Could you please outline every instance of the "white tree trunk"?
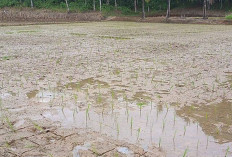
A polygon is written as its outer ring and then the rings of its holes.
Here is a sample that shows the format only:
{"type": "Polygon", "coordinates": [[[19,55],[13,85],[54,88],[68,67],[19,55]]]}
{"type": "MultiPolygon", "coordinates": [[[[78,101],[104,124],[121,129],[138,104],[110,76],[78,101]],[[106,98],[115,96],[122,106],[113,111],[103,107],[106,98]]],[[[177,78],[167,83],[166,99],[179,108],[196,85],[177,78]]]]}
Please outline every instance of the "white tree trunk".
{"type": "Polygon", "coordinates": [[[96,11],[96,9],[95,0],[93,0],[93,10],[96,11]]]}
{"type": "Polygon", "coordinates": [[[170,4],[171,0],[168,0],[168,4],[167,11],[166,18],[167,20],[170,16],[170,4]]]}
{"type": "Polygon", "coordinates": [[[144,0],[142,0],[142,19],[145,19],[145,4],[144,0]]]}
{"type": "Polygon", "coordinates": [[[102,9],[102,2],[103,1],[99,0],[100,8],[100,12],[102,9]]]}
{"type": "Polygon", "coordinates": [[[134,8],[136,14],[137,11],[137,0],[134,0],[134,8]]]}
{"type": "Polygon", "coordinates": [[[31,0],[31,8],[33,8],[34,7],[33,2],[33,0],[31,0]]]}
{"type": "Polygon", "coordinates": [[[117,0],[115,0],[115,8],[117,11],[117,0]]]}
{"type": "Polygon", "coordinates": [[[67,9],[68,14],[70,10],[69,8],[68,1],[68,0],[65,0],[67,9]]]}
{"type": "Polygon", "coordinates": [[[207,19],[206,11],[207,7],[207,6],[206,2],[207,4],[206,0],[204,0],[203,7],[203,19],[207,19]]]}

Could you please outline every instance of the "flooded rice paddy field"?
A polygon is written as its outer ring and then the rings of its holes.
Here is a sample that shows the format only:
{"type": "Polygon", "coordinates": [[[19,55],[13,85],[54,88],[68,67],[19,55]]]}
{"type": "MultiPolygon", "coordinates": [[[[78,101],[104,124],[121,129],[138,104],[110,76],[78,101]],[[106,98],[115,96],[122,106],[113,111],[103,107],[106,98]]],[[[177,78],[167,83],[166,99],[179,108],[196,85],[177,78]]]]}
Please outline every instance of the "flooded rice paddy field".
{"type": "Polygon", "coordinates": [[[101,22],[97,23],[86,23],[0,27],[0,149],[0,156],[125,156],[200,156],[204,157],[221,156],[232,156],[232,38],[232,28],[228,26],[164,24],[158,24],[123,22],[101,22]]]}

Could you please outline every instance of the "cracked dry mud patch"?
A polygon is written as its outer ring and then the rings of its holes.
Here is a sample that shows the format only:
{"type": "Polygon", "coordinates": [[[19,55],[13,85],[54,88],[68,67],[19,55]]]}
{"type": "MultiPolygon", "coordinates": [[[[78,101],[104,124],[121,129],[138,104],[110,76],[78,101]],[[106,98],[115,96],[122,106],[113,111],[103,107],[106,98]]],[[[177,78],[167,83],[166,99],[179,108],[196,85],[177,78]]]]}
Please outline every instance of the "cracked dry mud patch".
{"type": "Polygon", "coordinates": [[[0,153],[4,156],[153,156],[182,156],[186,150],[188,156],[230,156],[232,148],[231,133],[232,69],[232,27],[226,26],[132,23],[134,22],[100,22],[98,23],[83,23],[0,27],[0,34],[0,125],[0,153]]]}

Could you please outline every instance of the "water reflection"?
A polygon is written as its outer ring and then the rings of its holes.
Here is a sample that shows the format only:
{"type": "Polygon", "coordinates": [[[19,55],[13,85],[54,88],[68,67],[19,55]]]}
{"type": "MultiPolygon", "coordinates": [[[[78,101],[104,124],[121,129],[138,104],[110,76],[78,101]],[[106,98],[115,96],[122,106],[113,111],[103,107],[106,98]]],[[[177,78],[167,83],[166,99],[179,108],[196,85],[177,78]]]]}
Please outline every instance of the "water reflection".
{"type": "MultiPolygon", "coordinates": [[[[163,106],[159,105],[151,104],[142,107],[141,113],[136,101],[132,102],[125,101],[122,97],[119,98],[115,108],[113,111],[106,111],[101,114],[94,111],[94,107],[90,107],[89,111],[81,111],[75,112],[75,109],[65,108],[58,108],[53,112],[45,112],[43,116],[52,120],[60,122],[63,127],[72,128],[72,127],[83,128],[87,127],[120,140],[125,140],[131,143],[137,143],[146,150],[155,143],[157,147],[161,147],[166,152],[167,156],[183,156],[186,149],[189,156],[225,156],[226,151],[231,145],[229,135],[226,143],[223,137],[227,137],[226,134],[227,131],[220,132],[221,135],[217,137],[210,133],[210,126],[207,130],[200,120],[205,117],[196,113],[205,113],[204,109],[199,109],[195,106],[195,112],[188,112],[189,108],[184,108],[183,111],[178,111],[176,112],[174,108],[168,105],[163,106]],[[180,114],[185,112],[190,114],[188,116],[195,115],[196,121],[193,121],[189,118],[181,118],[184,117],[180,114]],[[218,142],[221,137],[224,143],[218,142]],[[198,120],[197,117],[201,118],[198,120]]],[[[215,118],[215,120],[230,125],[231,116],[230,111],[221,111],[224,110],[228,110],[228,103],[226,106],[220,105],[219,109],[217,109],[218,114],[215,118]],[[227,116],[228,122],[223,121],[227,116]],[[222,116],[218,113],[225,112],[222,116]]],[[[212,109],[206,106],[205,109],[208,114],[208,119],[211,119],[211,116],[215,114],[212,109]]],[[[231,155],[230,151],[228,155],[231,155]]],[[[213,122],[213,117],[211,121],[213,122]]]]}

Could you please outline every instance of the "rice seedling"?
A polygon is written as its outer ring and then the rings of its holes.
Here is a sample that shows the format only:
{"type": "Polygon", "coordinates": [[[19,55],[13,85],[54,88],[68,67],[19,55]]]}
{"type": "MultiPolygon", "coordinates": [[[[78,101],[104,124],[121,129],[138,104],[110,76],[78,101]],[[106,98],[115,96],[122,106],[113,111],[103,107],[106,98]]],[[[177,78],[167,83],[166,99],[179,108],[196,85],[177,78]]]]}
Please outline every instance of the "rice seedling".
{"type": "Polygon", "coordinates": [[[97,98],[97,104],[101,104],[103,100],[103,99],[100,93],[97,98]]]}
{"type": "Polygon", "coordinates": [[[87,118],[91,119],[90,118],[89,115],[90,104],[88,104],[88,106],[86,110],[86,124],[87,122],[87,118]]]}
{"type": "Polygon", "coordinates": [[[114,91],[112,89],[111,92],[111,96],[113,101],[116,97],[116,95],[114,91]]]}
{"type": "Polygon", "coordinates": [[[226,150],[226,152],[225,157],[227,157],[229,150],[229,145],[226,150]]]}
{"type": "Polygon", "coordinates": [[[150,104],[151,108],[150,112],[151,110],[152,112],[152,104],[153,106],[152,102],[152,98],[151,98],[150,102],[151,106],[150,104]]]}
{"type": "Polygon", "coordinates": [[[2,89],[4,87],[4,83],[2,79],[1,83],[2,89]]]}
{"type": "Polygon", "coordinates": [[[65,106],[63,104],[61,111],[62,109],[62,113],[65,118],[66,116],[65,115],[64,108],[65,106]]]}
{"type": "Polygon", "coordinates": [[[100,95],[101,85],[98,81],[98,87],[99,93],[100,95]]]}
{"type": "Polygon", "coordinates": [[[2,98],[0,96],[0,110],[4,109],[3,108],[2,102],[2,98]]]}
{"type": "Polygon", "coordinates": [[[119,130],[120,132],[119,128],[119,124],[117,122],[117,136],[119,136],[119,130]]]}
{"type": "Polygon", "coordinates": [[[113,155],[116,157],[119,157],[118,153],[117,152],[113,155]]]}
{"type": "Polygon", "coordinates": [[[114,108],[114,103],[113,102],[111,104],[112,112],[113,114],[114,108]]]}
{"type": "Polygon", "coordinates": [[[77,113],[76,109],[74,109],[73,112],[73,119],[75,119],[75,113],[77,113]]]}
{"type": "Polygon", "coordinates": [[[54,157],[53,156],[51,153],[47,155],[50,157],[54,157]]]}
{"type": "Polygon", "coordinates": [[[41,127],[36,123],[31,120],[32,123],[35,129],[41,132],[44,130],[42,127],[41,127]]]}
{"type": "Polygon", "coordinates": [[[147,105],[143,102],[139,102],[138,104],[137,102],[137,106],[139,106],[140,110],[140,116],[141,118],[141,114],[142,106],[143,106],[147,105]]]}
{"type": "Polygon", "coordinates": [[[177,130],[175,130],[173,138],[173,142],[174,141],[176,136],[177,130]]]}
{"type": "Polygon", "coordinates": [[[184,135],[185,137],[186,130],[186,126],[184,126],[184,135]]]}
{"type": "Polygon", "coordinates": [[[140,127],[137,131],[137,142],[138,140],[140,135],[141,129],[140,127]]]}
{"type": "Polygon", "coordinates": [[[102,128],[102,122],[99,122],[99,126],[100,132],[101,134],[102,128]]]}
{"type": "Polygon", "coordinates": [[[159,148],[161,148],[161,136],[159,139],[159,148]]]}
{"type": "Polygon", "coordinates": [[[103,119],[104,119],[104,112],[105,108],[103,104],[102,105],[102,110],[101,114],[103,119]]]}
{"type": "Polygon", "coordinates": [[[165,123],[165,119],[163,119],[162,128],[162,133],[164,131],[166,122],[165,123]]]}
{"type": "Polygon", "coordinates": [[[146,121],[146,125],[147,127],[148,123],[149,118],[147,113],[146,118],[147,116],[146,121]]]}
{"type": "Polygon", "coordinates": [[[5,142],[4,145],[4,147],[8,148],[12,147],[11,146],[9,142],[5,142]]]}
{"type": "Polygon", "coordinates": [[[73,94],[74,99],[77,104],[77,102],[78,96],[76,95],[78,94],[73,94]]]}
{"type": "Polygon", "coordinates": [[[176,114],[174,112],[174,121],[173,119],[174,123],[173,125],[175,126],[176,120],[176,114]]]}
{"type": "Polygon", "coordinates": [[[187,156],[188,148],[186,148],[184,152],[183,157],[186,157],[187,156]]]}
{"type": "Polygon", "coordinates": [[[129,112],[128,107],[126,107],[126,112],[127,118],[127,122],[128,124],[129,116],[129,112]]]}
{"type": "Polygon", "coordinates": [[[23,147],[26,148],[34,148],[36,146],[31,144],[27,144],[23,147]]]}
{"type": "MultiPolygon", "coordinates": [[[[62,105],[64,101],[64,96],[63,95],[61,96],[62,100],[62,105]]],[[[43,93],[42,94],[43,96],[43,93]]]]}
{"type": "Polygon", "coordinates": [[[220,132],[219,128],[216,128],[216,134],[219,135],[220,133],[220,132]]]}
{"type": "Polygon", "coordinates": [[[207,136],[207,139],[206,150],[208,147],[209,136],[207,136]]]}
{"type": "Polygon", "coordinates": [[[133,124],[133,118],[131,116],[130,128],[131,128],[131,132],[132,134],[133,124]]]}
{"type": "Polygon", "coordinates": [[[92,152],[96,155],[98,156],[99,154],[97,151],[96,147],[93,145],[91,145],[92,149],[92,152]]]}
{"type": "Polygon", "coordinates": [[[8,117],[5,117],[5,120],[9,128],[12,132],[16,132],[15,128],[14,128],[13,124],[9,119],[8,117]]]}

